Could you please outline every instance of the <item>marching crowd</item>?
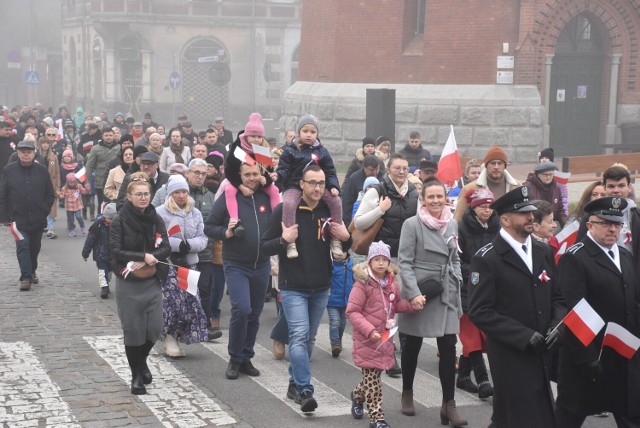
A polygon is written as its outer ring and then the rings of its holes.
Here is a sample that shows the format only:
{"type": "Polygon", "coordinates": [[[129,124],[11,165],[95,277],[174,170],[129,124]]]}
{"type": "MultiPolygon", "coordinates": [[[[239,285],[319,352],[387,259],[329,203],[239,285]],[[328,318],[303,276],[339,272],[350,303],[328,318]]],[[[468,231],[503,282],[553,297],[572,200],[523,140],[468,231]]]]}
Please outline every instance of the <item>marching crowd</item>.
{"type": "Polygon", "coordinates": [[[640,213],[635,203],[630,173],[624,164],[613,164],[570,205],[566,185],[556,181],[553,149],[542,149],[535,167],[522,184],[508,172],[508,154],[499,146],[490,147],[483,159],[470,160],[456,184],[438,181],[438,166],[414,130],[404,148],[394,153],[389,137],[364,138],[341,184],[330,151],[321,143],[322,124],[311,114],[302,115],[282,144],[266,137],[261,115],[253,112],[235,140],[220,116],[203,132],[196,132],[184,114],[172,128],[156,123],[148,112],[141,122],[119,112],[111,123],[105,111],[94,117],[78,107],[73,117],[63,105],[55,115],[38,106],[3,107],[0,125],[0,222],[12,230],[20,272],[19,289],[26,292],[40,282],[37,272],[41,238],[56,239],[54,228],[58,208],[65,208],[69,238],[86,237],[81,256],[96,261],[101,298],[109,298],[113,285],[131,374],[131,393],[144,395],[153,378],[146,359],[157,341],[162,340],[168,357],[185,357],[185,345],[221,338],[220,303],[226,291],[230,301],[227,379],[261,375],[252,362],[264,302],[277,295],[278,319],[271,331],[275,359],[289,354],[289,397],[306,413],[317,409],[310,360],[323,313],[328,311],[332,356],[339,357],[347,320],[352,326],[354,364],[362,370],[362,379],[350,393],[352,417],[362,419],[366,403],[370,427],[388,427],[382,406],[382,374],[402,377],[401,413],[414,417],[413,387],[423,338],[436,338],[442,399],[440,423],[460,427],[468,424],[455,405],[456,388],[493,400],[492,427],[580,427],[587,416],[612,414],[619,427],[640,427],[640,355],[625,356],[603,343],[605,333],[599,330],[587,344],[562,322],[583,298],[606,323],[616,323],[632,335],[640,337],[640,213]],[[570,224],[578,228],[575,244],[565,249],[555,236],[570,224]],[[455,355],[458,337],[462,344],[462,355],[455,355]],[[557,398],[551,393],[551,382],[557,382],[557,398]],[[196,273],[197,287],[189,284],[196,273]]]}

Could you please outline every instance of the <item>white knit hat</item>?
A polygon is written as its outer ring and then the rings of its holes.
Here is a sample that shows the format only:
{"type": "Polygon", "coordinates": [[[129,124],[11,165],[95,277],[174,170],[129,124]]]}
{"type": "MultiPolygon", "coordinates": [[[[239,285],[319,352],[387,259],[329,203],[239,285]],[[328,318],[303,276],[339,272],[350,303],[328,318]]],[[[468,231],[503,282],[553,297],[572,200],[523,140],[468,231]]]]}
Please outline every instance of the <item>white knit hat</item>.
{"type": "Polygon", "coordinates": [[[176,191],[180,190],[184,190],[189,191],[189,187],[187,182],[185,178],[181,175],[173,175],[169,177],[167,185],[167,197],[176,191]]]}

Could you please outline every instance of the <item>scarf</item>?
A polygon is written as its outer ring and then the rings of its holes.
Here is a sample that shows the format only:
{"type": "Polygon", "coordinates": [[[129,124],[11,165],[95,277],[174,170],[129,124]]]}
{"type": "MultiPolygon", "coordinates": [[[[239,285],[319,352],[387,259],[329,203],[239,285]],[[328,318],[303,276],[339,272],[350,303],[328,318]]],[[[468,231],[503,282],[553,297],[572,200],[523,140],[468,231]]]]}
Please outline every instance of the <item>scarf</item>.
{"type": "Polygon", "coordinates": [[[421,205],[418,210],[418,215],[423,224],[428,228],[432,230],[437,230],[440,234],[444,235],[447,228],[448,223],[453,217],[451,210],[448,206],[444,206],[440,219],[433,217],[429,212],[426,206],[421,205]]]}
{"type": "Polygon", "coordinates": [[[179,147],[176,147],[172,144],[169,146],[171,151],[174,153],[175,157],[175,162],[185,164],[183,156],[182,158],[182,153],[184,148],[184,144],[181,140],[179,147]]]}
{"type": "Polygon", "coordinates": [[[72,163],[62,163],[61,165],[64,170],[68,171],[72,171],[76,172],[75,170],[78,164],[79,163],[76,162],[72,163]]]}

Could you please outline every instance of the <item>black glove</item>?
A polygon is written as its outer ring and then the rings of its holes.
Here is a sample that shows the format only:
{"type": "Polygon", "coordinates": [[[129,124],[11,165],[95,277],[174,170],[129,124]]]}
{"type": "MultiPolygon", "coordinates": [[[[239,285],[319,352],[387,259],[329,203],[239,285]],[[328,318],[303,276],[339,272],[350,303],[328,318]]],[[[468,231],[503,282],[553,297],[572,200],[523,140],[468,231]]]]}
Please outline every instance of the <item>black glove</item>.
{"type": "Polygon", "coordinates": [[[534,352],[539,354],[543,352],[544,348],[545,340],[543,336],[539,333],[538,332],[534,332],[529,341],[528,345],[534,352]]]}
{"type": "Polygon", "coordinates": [[[557,350],[562,344],[562,337],[560,331],[557,329],[553,330],[549,329],[546,336],[545,341],[545,349],[550,352],[557,350]]]}
{"type": "Polygon", "coordinates": [[[583,373],[587,379],[591,382],[595,382],[601,376],[602,372],[602,368],[598,360],[583,364],[582,369],[583,373]]]}
{"type": "Polygon", "coordinates": [[[189,253],[191,249],[190,244],[186,241],[182,241],[180,244],[179,249],[179,253],[184,256],[185,255],[189,253]]]}

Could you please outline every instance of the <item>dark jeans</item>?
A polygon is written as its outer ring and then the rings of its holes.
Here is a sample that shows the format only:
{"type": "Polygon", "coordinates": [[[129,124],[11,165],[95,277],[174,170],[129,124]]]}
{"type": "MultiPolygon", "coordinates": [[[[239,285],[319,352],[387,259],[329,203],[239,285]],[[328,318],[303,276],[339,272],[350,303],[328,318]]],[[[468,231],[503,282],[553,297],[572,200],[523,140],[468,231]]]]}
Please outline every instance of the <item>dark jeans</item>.
{"type": "Polygon", "coordinates": [[[210,296],[209,302],[209,306],[211,314],[211,318],[219,320],[221,315],[220,304],[222,299],[224,295],[225,287],[225,279],[226,281],[223,265],[213,264],[213,283],[210,296]]]}
{"type": "Polygon", "coordinates": [[[242,363],[251,360],[255,354],[254,347],[259,326],[259,320],[264,304],[264,298],[270,277],[270,262],[267,260],[255,268],[241,264],[228,261],[224,262],[224,273],[228,283],[229,296],[231,304],[231,317],[229,325],[229,332],[228,351],[231,362],[242,363]]]}
{"type": "Polygon", "coordinates": [[[278,316],[277,320],[272,329],[270,334],[270,338],[285,344],[288,344],[289,340],[288,333],[288,325],[284,311],[282,305],[282,296],[280,292],[278,292],[276,303],[278,316]]]}
{"type": "Polygon", "coordinates": [[[77,210],[79,211],[67,211],[67,229],[70,231],[75,230],[75,224],[74,219],[77,220],[81,228],[85,228],[85,224],[83,219],[81,210],[77,210]]]}
{"type": "Polygon", "coordinates": [[[213,264],[210,262],[204,262],[200,263],[197,263],[197,268],[200,273],[198,284],[198,290],[203,309],[207,318],[207,325],[209,325],[211,314],[210,306],[208,303],[210,300],[211,289],[213,284],[213,264]]]}
{"type": "Polygon", "coordinates": [[[101,189],[95,188],[96,192],[97,200],[98,204],[96,208],[96,215],[100,214],[102,211],[102,203],[106,200],[103,189],[101,189]]]}
{"type": "Polygon", "coordinates": [[[30,231],[19,230],[25,239],[16,242],[16,253],[21,273],[20,280],[31,280],[34,273],[35,275],[38,265],[38,261],[37,259],[41,248],[42,232],[40,228],[36,230],[30,231]]]}

